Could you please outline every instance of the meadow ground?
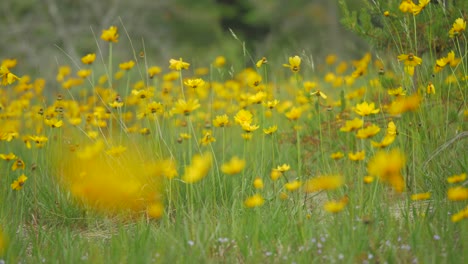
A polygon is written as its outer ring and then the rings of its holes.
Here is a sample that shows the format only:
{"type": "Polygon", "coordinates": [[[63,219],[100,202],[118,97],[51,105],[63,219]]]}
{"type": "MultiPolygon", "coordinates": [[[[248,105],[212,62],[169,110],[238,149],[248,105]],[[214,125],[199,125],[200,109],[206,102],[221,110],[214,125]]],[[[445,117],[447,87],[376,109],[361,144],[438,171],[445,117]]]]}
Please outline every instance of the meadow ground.
{"type": "Polygon", "coordinates": [[[166,62],[153,62],[143,52],[127,49],[131,60],[115,62],[112,53],[125,35],[116,25],[102,30],[96,52],[70,59],[70,65],[59,65],[55,82],[15,71],[16,59],[4,59],[1,66],[0,115],[0,258],[6,263],[393,263],[465,263],[468,259],[468,77],[466,15],[452,20],[442,16],[432,28],[431,17],[442,8],[425,1],[404,1],[398,6],[380,13],[385,24],[379,32],[388,36],[390,49],[366,53],[351,62],[332,54],[316,62],[311,54],[297,53],[282,61],[270,61],[267,57],[253,58],[240,47],[239,56],[246,67],[237,68],[221,54],[210,63],[196,67],[181,57],[166,62]],[[436,34],[446,42],[443,51],[431,41],[436,34]],[[60,92],[50,96],[49,87],[59,87],[60,92]],[[401,36],[393,33],[400,26],[406,29],[401,36]],[[105,58],[101,48],[109,50],[105,58]]]}

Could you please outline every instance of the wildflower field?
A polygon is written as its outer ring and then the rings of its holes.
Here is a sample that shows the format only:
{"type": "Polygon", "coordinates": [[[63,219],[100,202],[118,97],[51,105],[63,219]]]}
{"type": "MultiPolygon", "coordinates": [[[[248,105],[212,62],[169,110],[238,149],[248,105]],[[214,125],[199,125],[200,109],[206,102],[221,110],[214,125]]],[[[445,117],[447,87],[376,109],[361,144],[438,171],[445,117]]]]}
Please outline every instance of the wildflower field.
{"type": "Polygon", "coordinates": [[[96,50],[79,58],[68,57],[69,64],[57,65],[55,81],[15,69],[22,62],[14,58],[2,58],[0,72],[0,260],[5,263],[467,263],[468,255],[468,39],[466,9],[455,6],[448,8],[438,1],[421,0],[369,1],[367,9],[377,15],[378,23],[364,11],[356,13],[348,10],[345,1],[341,1],[344,25],[369,41],[375,48],[352,60],[343,60],[333,53],[320,60],[300,50],[279,60],[250,54],[243,41],[232,31],[232,37],[239,42],[238,61],[230,61],[222,54],[201,65],[176,55],[168,61],[154,61],[141,49],[119,45],[122,38],[130,38],[124,23],[96,31],[96,50]],[[122,49],[128,51],[128,60],[118,61],[112,52],[122,49]],[[56,86],[58,92],[47,92],[56,86]]]}

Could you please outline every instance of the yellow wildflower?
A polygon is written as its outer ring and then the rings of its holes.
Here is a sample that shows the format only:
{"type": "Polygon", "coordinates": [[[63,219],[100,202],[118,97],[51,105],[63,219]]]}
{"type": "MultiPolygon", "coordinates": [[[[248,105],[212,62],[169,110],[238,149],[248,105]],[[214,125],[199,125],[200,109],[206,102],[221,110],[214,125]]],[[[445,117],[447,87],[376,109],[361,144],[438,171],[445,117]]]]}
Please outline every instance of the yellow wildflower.
{"type": "Polygon", "coordinates": [[[413,2],[412,0],[403,0],[400,5],[399,8],[401,12],[406,13],[413,13],[413,11],[416,6],[413,2]]]}
{"type": "Polygon", "coordinates": [[[364,160],[365,158],[365,152],[364,150],[362,151],[358,151],[354,153],[348,153],[348,158],[353,161],[357,161],[364,160]]]}
{"type": "Polygon", "coordinates": [[[307,192],[316,192],[324,190],[332,190],[336,189],[340,187],[344,184],[344,180],[342,176],[340,175],[328,175],[324,176],[320,176],[312,178],[308,180],[304,183],[304,190],[307,192]]]}
{"type": "Polygon", "coordinates": [[[450,177],[447,178],[447,182],[450,183],[457,183],[465,181],[467,178],[467,174],[465,173],[463,173],[459,175],[454,175],[450,177]]]}
{"type": "Polygon", "coordinates": [[[375,105],[374,103],[370,103],[370,104],[364,101],[360,104],[357,104],[355,108],[352,109],[359,115],[362,116],[367,116],[372,114],[376,114],[380,112],[380,109],[375,109],[375,105]]]}
{"type": "Polygon", "coordinates": [[[92,72],[91,69],[80,69],[77,73],[77,75],[81,78],[86,78],[91,75],[92,72]]]}
{"type": "Polygon", "coordinates": [[[302,109],[298,107],[293,107],[291,110],[286,113],[285,114],[285,115],[288,119],[292,121],[292,120],[296,120],[300,118],[302,114],[302,109]]]}
{"type": "Polygon", "coordinates": [[[258,177],[256,177],[253,183],[254,188],[257,189],[262,189],[264,188],[264,184],[262,178],[258,177]]]}
{"type": "Polygon", "coordinates": [[[122,70],[128,70],[132,69],[135,65],[135,62],[132,60],[128,60],[130,61],[124,62],[119,64],[119,68],[122,70]]]}
{"type": "Polygon", "coordinates": [[[344,132],[348,132],[359,129],[360,128],[363,126],[364,122],[362,119],[358,118],[354,118],[353,120],[346,121],[344,126],[340,128],[340,131],[344,132]]]}
{"type": "Polygon", "coordinates": [[[0,77],[2,80],[2,85],[5,86],[11,84],[20,79],[15,74],[11,73],[9,69],[8,68],[4,66],[0,66],[0,77]]]}
{"type": "Polygon", "coordinates": [[[232,175],[240,173],[245,167],[246,163],[247,162],[243,159],[239,159],[237,156],[233,156],[229,162],[225,163],[221,166],[221,171],[225,174],[232,175]]]}
{"type": "Polygon", "coordinates": [[[274,134],[277,130],[278,129],[277,125],[274,125],[269,127],[265,129],[263,129],[263,130],[266,135],[270,135],[274,134]]]}
{"type": "Polygon", "coordinates": [[[227,115],[225,113],[224,115],[220,115],[216,116],[214,120],[213,121],[213,125],[216,127],[224,127],[228,125],[229,123],[229,119],[227,115]]]}
{"type": "Polygon", "coordinates": [[[15,170],[20,169],[24,170],[25,169],[25,165],[24,161],[18,158],[13,164],[11,169],[13,170],[11,171],[17,171],[15,170]]]}
{"type": "Polygon", "coordinates": [[[421,64],[422,63],[422,59],[412,53],[408,53],[410,54],[401,54],[397,57],[399,61],[403,61],[405,66],[411,66],[413,67],[421,64]]]}
{"type": "Polygon", "coordinates": [[[429,192],[424,192],[426,193],[422,193],[412,194],[410,198],[410,199],[414,201],[424,200],[428,200],[431,196],[431,193],[429,192]]]}
{"type": "Polygon", "coordinates": [[[217,56],[214,61],[213,65],[218,68],[219,68],[223,67],[226,63],[226,58],[223,56],[217,56]]]}
{"type": "Polygon", "coordinates": [[[23,173],[20,177],[11,184],[11,188],[14,190],[21,190],[25,183],[25,181],[28,179],[23,173]]]}
{"type": "Polygon", "coordinates": [[[465,22],[463,18],[457,18],[454,23],[452,27],[449,32],[450,39],[460,35],[466,28],[466,20],[465,22]]]}
{"type": "Polygon", "coordinates": [[[301,58],[297,55],[293,57],[289,57],[289,64],[283,64],[284,67],[290,68],[290,70],[294,73],[296,73],[300,71],[301,58]]]}
{"type": "Polygon", "coordinates": [[[464,219],[468,219],[468,206],[466,207],[460,211],[452,215],[451,220],[453,223],[458,222],[464,219]]]}
{"type": "Polygon", "coordinates": [[[182,114],[186,116],[191,115],[189,114],[200,107],[200,105],[198,99],[189,99],[188,101],[182,100],[184,99],[180,99],[175,103],[175,107],[172,109],[172,113],[175,114],[182,114]]]}
{"type": "Polygon", "coordinates": [[[257,61],[256,66],[257,68],[261,68],[260,67],[268,62],[266,57],[262,57],[259,61],[257,61]]]}
{"type": "Polygon", "coordinates": [[[365,176],[363,179],[364,183],[368,184],[372,183],[375,179],[373,176],[365,176]]]}
{"type": "Polygon", "coordinates": [[[106,152],[108,155],[116,157],[119,156],[127,150],[127,148],[121,145],[117,145],[119,146],[115,146],[107,150],[106,152]]]}
{"type": "Polygon", "coordinates": [[[211,167],[212,162],[212,158],[211,154],[207,152],[202,155],[198,155],[198,154],[192,157],[192,161],[191,165],[185,167],[185,172],[182,178],[183,181],[187,183],[195,183],[203,179],[208,173],[211,167]]]}
{"type": "Polygon", "coordinates": [[[380,127],[374,124],[370,125],[365,128],[359,129],[356,134],[356,137],[361,139],[365,139],[370,138],[374,136],[380,131],[380,127]]]}
{"type": "Polygon", "coordinates": [[[89,65],[93,63],[94,62],[96,58],[96,54],[94,53],[90,53],[86,55],[81,58],[82,63],[89,65]]]}
{"type": "Polygon", "coordinates": [[[235,122],[239,124],[246,123],[250,123],[252,122],[253,116],[251,112],[247,110],[241,109],[234,117],[235,122]]]}
{"type": "Polygon", "coordinates": [[[216,139],[212,136],[212,132],[210,131],[206,131],[203,136],[201,140],[200,141],[201,145],[206,146],[208,145],[212,142],[216,142],[216,139]]]}
{"type": "Polygon", "coordinates": [[[203,79],[199,78],[195,79],[189,79],[185,81],[184,82],[185,85],[191,88],[195,89],[199,87],[203,87],[205,85],[205,81],[203,79]]]}
{"type": "Polygon", "coordinates": [[[156,75],[160,73],[162,72],[160,71],[162,71],[160,67],[156,66],[151,66],[153,67],[149,67],[147,71],[150,79],[151,79],[156,75]]]}
{"type": "Polygon", "coordinates": [[[378,176],[382,181],[390,184],[398,192],[402,192],[405,187],[405,183],[400,171],[405,167],[405,158],[402,152],[398,149],[394,149],[389,152],[384,151],[380,151],[371,158],[367,166],[367,170],[371,176],[378,176]]]}
{"type": "Polygon", "coordinates": [[[338,151],[338,152],[333,153],[329,156],[333,159],[336,160],[340,159],[344,157],[344,154],[342,152],[338,151]]]}
{"type": "Polygon", "coordinates": [[[152,218],[157,219],[161,218],[164,212],[164,207],[162,203],[153,203],[148,206],[146,210],[148,217],[152,218]]]}
{"type": "Polygon", "coordinates": [[[421,96],[416,93],[412,95],[407,97],[398,97],[396,100],[392,102],[388,108],[388,110],[389,114],[394,115],[398,115],[408,111],[414,111],[418,109],[421,101],[421,96]]]}
{"type": "Polygon", "coordinates": [[[116,26],[112,26],[108,28],[110,29],[104,30],[102,32],[101,39],[102,39],[109,42],[114,42],[114,43],[118,42],[119,35],[118,33],[118,29],[116,26]]]}
{"type": "Polygon", "coordinates": [[[265,200],[264,199],[260,194],[256,194],[252,196],[247,198],[244,202],[244,205],[249,208],[259,207],[259,206],[263,205],[265,200]]]}
{"type": "Polygon", "coordinates": [[[302,185],[301,181],[295,180],[290,182],[289,182],[284,185],[285,189],[289,191],[294,191],[300,188],[302,185]]]}
{"type": "Polygon", "coordinates": [[[452,201],[460,201],[468,199],[468,188],[460,186],[456,186],[458,187],[452,187],[448,189],[447,194],[448,199],[452,201]]]}
{"type": "Polygon", "coordinates": [[[390,95],[395,96],[399,97],[397,96],[402,96],[406,95],[406,90],[402,89],[404,88],[400,86],[401,87],[399,87],[392,89],[390,89],[386,92],[390,95]]]}
{"type": "Polygon", "coordinates": [[[169,68],[173,70],[180,71],[183,69],[188,69],[190,65],[189,63],[183,61],[181,57],[179,60],[172,59],[171,58],[169,62],[170,64],[169,68]]]}
{"type": "Polygon", "coordinates": [[[429,82],[427,86],[426,92],[428,93],[426,94],[435,94],[435,87],[433,83],[431,82],[429,82]]]}
{"type": "Polygon", "coordinates": [[[347,204],[348,203],[348,199],[346,195],[345,197],[344,197],[338,201],[334,200],[325,202],[324,207],[324,209],[328,212],[333,213],[337,213],[343,210],[347,204]]]}
{"type": "Polygon", "coordinates": [[[9,161],[17,158],[18,157],[14,154],[10,152],[9,154],[0,154],[0,159],[2,159],[6,161],[9,161]]]}
{"type": "Polygon", "coordinates": [[[274,181],[275,181],[280,178],[283,174],[280,170],[276,169],[272,169],[271,173],[270,174],[270,178],[274,181]]]}

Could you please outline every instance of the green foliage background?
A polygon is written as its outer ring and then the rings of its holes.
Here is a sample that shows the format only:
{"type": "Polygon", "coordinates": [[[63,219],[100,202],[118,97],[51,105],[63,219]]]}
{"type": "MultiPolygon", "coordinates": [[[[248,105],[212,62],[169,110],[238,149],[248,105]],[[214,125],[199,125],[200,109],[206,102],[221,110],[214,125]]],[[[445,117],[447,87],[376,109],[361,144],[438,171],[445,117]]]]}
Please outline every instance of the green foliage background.
{"type": "MultiPolygon", "coordinates": [[[[233,38],[229,31],[230,27],[245,45],[254,58],[280,56],[285,57],[305,51],[318,58],[330,52],[347,54],[357,52],[362,43],[349,40],[351,35],[340,25],[337,2],[324,0],[309,1],[303,0],[287,1],[255,0],[226,1],[204,0],[195,1],[187,0],[162,0],[158,1],[138,0],[133,1],[113,0],[94,1],[90,0],[45,0],[41,2],[30,0],[5,0],[0,5],[0,32],[3,39],[0,43],[0,58],[18,58],[20,71],[35,72],[39,75],[53,77],[59,64],[72,64],[71,59],[77,59],[89,52],[99,53],[97,44],[103,45],[99,38],[101,30],[113,25],[119,26],[121,38],[118,45],[128,45],[127,53],[113,54],[125,61],[132,58],[132,47],[137,53],[144,48],[152,63],[164,65],[168,58],[181,56],[192,61],[210,62],[216,55],[223,55],[233,60],[238,57],[243,44],[233,38]],[[128,43],[131,38],[133,47],[128,43]],[[230,4],[220,2],[235,2],[230,4]],[[124,25],[130,38],[124,30],[124,25]]],[[[361,1],[347,1],[350,7],[361,1]]],[[[104,56],[108,50],[102,50],[104,56]]]]}

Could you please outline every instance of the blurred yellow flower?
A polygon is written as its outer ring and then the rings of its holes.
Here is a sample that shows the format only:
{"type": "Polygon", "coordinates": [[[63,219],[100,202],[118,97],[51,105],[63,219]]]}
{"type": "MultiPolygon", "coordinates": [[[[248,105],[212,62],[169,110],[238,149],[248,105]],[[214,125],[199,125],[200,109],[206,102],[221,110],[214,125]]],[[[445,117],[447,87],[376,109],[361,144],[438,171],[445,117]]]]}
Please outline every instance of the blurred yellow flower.
{"type": "Polygon", "coordinates": [[[135,65],[135,62],[132,60],[128,60],[130,61],[124,62],[119,64],[119,68],[122,70],[128,70],[132,69],[135,65]]]}
{"type": "Polygon", "coordinates": [[[425,200],[429,199],[431,197],[431,193],[430,192],[427,192],[423,193],[419,193],[411,195],[410,199],[414,201],[425,200]]]}
{"type": "Polygon", "coordinates": [[[419,0],[419,1],[418,5],[414,5],[412,11],[413,15],[418,15],[430,2],[430,0],[419,0]]]}
{"type": "Polygon", "coordinates": [[[395,96],[399,97],[397,96],[402,96],[406,95],[406,90],[404,90],[402,86],[392,89],[390,89],[386,92],[390,95],[395,96]]]}
{"type": "Polygon", "coordinates": [[[194,183],[198,182],[204,178],[208,173],[211,167],[212,161],[212,157],[210,153],[207,152],[202,155],[198,155],[198,154],[192,157],[192,161],[191,165],[185,167],[185,171],[183,177],[182,175],[182,180],[187,183],[194,183]]]}
{"type": "Polygon", "coordinates": [[[380,132],[380,127],[374,124],[371,125],[366,127],[358,130],[356,134],[356,137],[361,139],[365,139],[370,138],[374,136],[378,133],[380,132]]]}
{"type": "Polygon", "coordinates": [[[293,107],[284,115],[290,120],[296,120],[300,118],[302,114],[303,110],[301,108],[297,107],[293,107]]]}
{"type": "Polygon", "coordinates": [[[387,110],[389,114],[394,115],[398,115],[408,111],[414,111],[418,109],[421,101],[421,97],[418,93],[413,94],[413,95],[405,97],[399,97],[394,101],[391,103],[387,110]]]}
{"type": "Polygon", "coordinates": [[[257,189],[262,189],[264,188],[264,184],[262,178],[258,177],[256,177],[253,183],[254,188],[257,189]]]}
{"type": "Polygon", "coordinates": [[[325,202],[324,206],[324,210],[331,213],[337,213],[343,210],[346,206],[348,202],[348,199],[345,195],[345,197],[337,201],[335,200],[325,202]]]}
{"type": "Polygon", "coordinates": [[[343,153],[339,151],[339,152],[332,153],[330,156],[332,159],[336,160],[340,159],[344,157],[344,154],[343,153]]]}
{"type": "Polygon", "coordinates": [[[20,79],[15,74],[11,73],[9,69],[8,68],[4,66],[0,66],[0,77],[2,80],[2,85],[5,86],[11,84],[20,79]]]}
{"type": "Polygon", "coordinates": [[[164,212],[164,207],[162,203],[152,203],[154,204],[150,204],[147,208],[147,213],[148,217],[152,218],[157,219],[161,218],[164,212]]]}
{"type": "Polygon", "coordinates": [[[3,59],[0,65],[0,67],[2,66],[8,69],[12,69],[12,68],[16,67],[17,63],[17,60],[15,59],[3,59]]]}
{"type": "Polygon", "coordinates": [[[258,129],[259,127],[259,125],[253,125],[249,123],[245,122],[240,124],[242,125],[241,126],[244,131],[248,133],[252,132],[258,129]]]}
{"type": "Polygon", "coordinates": [[[108,155],[116,157],[119,156],[127,150],[127,148],[121,145],[117,145],[119,146],[115,146],[107,150],[106,152],[108,155]]]}
{"type": "Polygon", "coordinates": [[[189,79],[185,81],[184,82],[185,85],[191,88],[195,89],[199,87],[203,87],[205,85],[205,81],[203,79],[199,78],[195,79],[189,79]]]}
{"type": "Polygon", "coordinates": [[[344,132],[348,132],[356,130],[362,127],[364,123],[364,121],[360,118],[353,118],[355,119],[346,121],[344,126],[340,128],[340,131],[344,132]]]}
{"type": "Polygon", "coordinates": [[[360,104],[357,104],[353,109],[358,115],[363,116],[367,116],[372,114],[376,114],[380,112],[380,109],[376,109],[374,103],[368,103],[364,101],[360,104]]]}
{"type": "Polygon", "coordinates": [[[191,115],[189,114],[200,107],[200,105],[198,99],[189,99],[188,101],[181,99],[179,99],[175,104],[174,108],[172,109],[172,113],[175,114],[182,114],[186,116],[191,115]]]}
{"type": "Polygon", "coordinates": [[[77,73],[77,75],[81,78],[86,78],[91,75],[92,72],[91,69],[80,69],[77,73]]]}
{"type": "Polygon", "coordinates": [[[466,21],[462,18],[457,18],[454,23],[452,27],[449,31],[449,34],[450,38],[453,38],[460,35],[466,28],[466,21]]]}
{"type": "Polygon", "coordinates": [[[22,175],[18,177],[18,179],[14,181],[11,185],[11,188],[14,190],[21,190],[25,183],[28,178],[23,174],[22,175]]]}
{"type": "Polygon", "coordinates": [[[302,186],[302,182],[297,180],[295,180],[290,182],[289,182],[285,184],[284,185],[285,189],[289,191],[294,191],[298,189],[302,186]]]}
{"type": "Polygon", "coordinates": [[[290,68],[290,70],[294,73],[296,73],[300,71],[301,58],[297,55],[293,57],[289,57],[289,64],[283,64],[284,67],[290,68]]]}
{"type": "Polygon", "coordinates": [[[371,176],[365,176],[363,179],[364,183],[368,184],[372,183],[375,179],[375,177],[371,176]]]}
{"type": "Polygon", "coordinates": [[[402,192],[405,188],[405,183],[400,171],[404,168],[406,161],[404,154],[398,149],[394,149],[388,152],[384,151],[380,151],[373,156],[368,162],[367,169],[370,175],[379,177],[382,182],[388,183],[398,192],[402,192]]]}
{"type": "Polygon", "coordinates": [[[463,173],[458,175],[454,175],[452,176],[447,178],[447,182],[450,183],[457,183],[465,181],[467,178],[467,174],[465,173],[463,173]]]}
{"type": "Polygon", "coordinates": [[[262,57],[259,61],[256,62],[256,67],[259,68],[263,65],[266,64],[268,63],[266,62],[268,62],[266,57],[262,57]]]}
{"type": "Polygon", "coordinates": [[[247,162],[243,159],[241,159],[236,156],[233,156],[229,162],[225,163],[221,166],[221,171],[225,174],[232,175],[240,173],[245,167],[246,163],[247,162]]]}
{"type": "Polygon", "coordinates": [[[323,99],[327,99],[327,96],[322,92],[318,89],[314,92],[311,92],[310,95],[313,96],[314,96],[314,95],[318,97],[322,97],[323,99]]]}
{"type": "Polygon", "coordinates": [[[263,129],[263,131],[266,135],[270,135],[274,134],[277,130],[278,129],[277,125],[272,125],[274,126],[271,126],[265,129],[263,129]]]}
{"type": "Polygon", "coordinates": [[[201,137],[200,143],[202,146],[206,146],[213,142],[216,142],[216,139],[212,136],[212,132],[211,131],[207,131],[205,132],[204,133],[202,139],[201,137]]]}
{"type": "Polygon", "coordinates": [[[10,152],[9,154],[0,154],[0,159],[2,159],[6,161],[9,161],[17,158],[17,156],[15,154],[10,152]]]}
{"type": "Polygon", "coordinates": [[[244,202],[244,205],[249,208],[251,208],[258,207],[263,205],[265,201],[261,194],[256,194],[252,196],[247,198],[244,202]]]}
{"type": "Polygon", "coordinates": [[[413,2],[412,0],[403,0],[400,5],[399,8],[401,12],[406,13],[413,13],[413,11],[416,6],[413,2]]]}
{"type": "Polygon", "coordinates": [[[365,158],[365,152],[364,150],[362,151],[358,151],[354,153],[350,152],[349,154],[348,152],[348,158],[353,161],[357,161],[364,160],[365,158]]]}
{"type": "Polygon", "coordinates": [[[270,174],[270,178],[274,181],[275,181],[280,178],[283,174],[280,170],[276,169],[272,169],[271,173],[270,174]]]}
{"type": "Polygon", "coordinates": [[[104,30],[102,31],[101,38],[102,39],[109,42],[114,42],[114,43],[118,42],[119,35],[118,33],[118,29],[116,26],[112,26],[108,28],[110,29],[104,30]]]}
{"type": "Polygon", "coordinates": [[[336,189],[340,187],[344,184],[344,180],[342,176],[340,175],[327,175],[323,176],[320,176],[312,178],[308,180],[304,183],[304,188],[305,192],[316,192],[324,190],[332,190],[336,189]]]}
{"type": "Polygon", "coordinates": [[[422,63],[422,59],[412,53],[408,53],[410,54],[401,54],[397,57],[399,61],[403,61],[405,66],[410,66],[414,67],[419,65],[422,63]]]}
{"type": "Polygon", "coordinates": [[[426,94],[435,94],[435,87],[433,83],[431,82],[429,82],[427,86],[426,92],[428,93],[426,94]]]}
{"type": "Polygon", "coordinates": [[[229,119],[227,115],[225,113],[224,115],[220,115],[216,116],[214,120],[213,121],[213,125],[216,127],[224,127],[228,125],[229,123],[229,119]]]}
{"type": "Polygon", "coordinates": [[[181,57],[179,60],[172,59],[171,58],[169,62],[170,64],[169,68],[173,70],[180,71],[183,69],[188,69],[190,65],[189,63],[183,61],[181,57]]]}
{"type": "Polygon", "coordinates": [[[219,68],[223,67],[226,63],[226,58],[223,56],[217,56],[214,61],[213,65],[218,68],[219,68]]]}
{"type": "Polygon", "coordinates": [[[94,53],[90,53],[86,55],[81,58],[82,63],[85,64],[89,65],[93,63],[94,62],[96,58],[96,54],[94,53]]]}
{"type": "Polygon", "coordinates": [[[150,67],[149,67],[147,71],[150,79],[152,79],[155,75],[160,74],[162,70],[161,69],[160,67],[156,66],[152,66],[150,67]]]}
{"type": "Polygon", "coordinates": [[[452,201],[458,201],[467,200],[468,198],[468,188],[460,186],[456,186],[458,187],[452,187],[448,189],[447,194],[448,199],[452,201]]]}
{"type": "Polygon", "coordinates": [[[238,112],[234,117],[235,122],[239,124],[246,123],[250,123],[252,122],[253,116],[251,112],[247,110],[242,109],[238,111],[238,112]]]}
{"type": "Polygon", "coordinates": [[[24,170],[25,168],[25,164],[23,160],[18,158],[13,164],[11,169],[13,170],[11,171],[17,171],[15,170],[20,169],[24,170]]]}
{"type": "Polygon", "coordinates": [[[468,206],[466,207],[460,211],[452,215],[451,220],[453,223],[458,222],[464,219],[468,219],[468,206]]]}

